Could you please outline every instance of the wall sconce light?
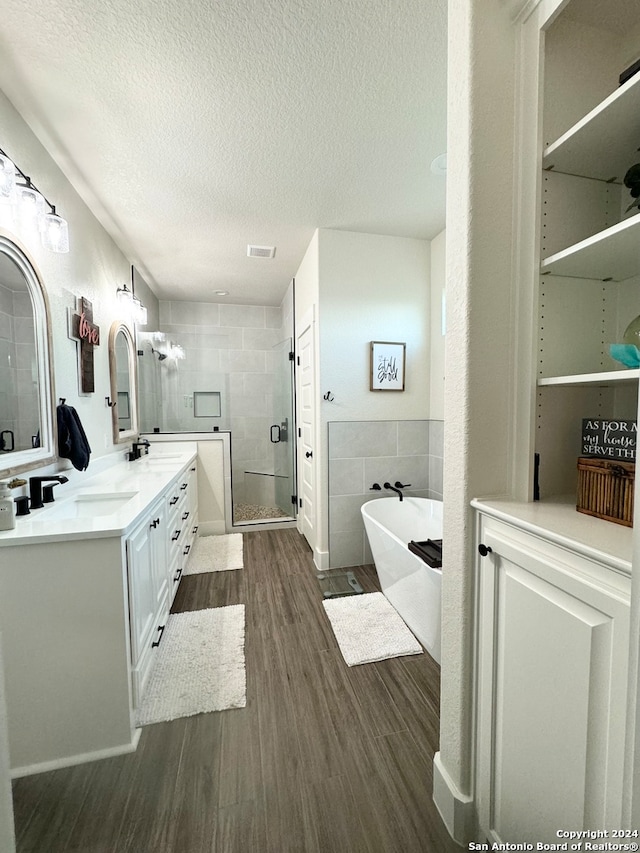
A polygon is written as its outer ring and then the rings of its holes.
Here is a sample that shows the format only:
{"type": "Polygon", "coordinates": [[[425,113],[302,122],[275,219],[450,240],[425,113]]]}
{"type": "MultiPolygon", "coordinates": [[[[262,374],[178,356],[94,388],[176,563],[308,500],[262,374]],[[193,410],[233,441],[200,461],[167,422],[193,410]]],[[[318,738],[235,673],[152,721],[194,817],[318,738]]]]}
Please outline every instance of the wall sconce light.
{"type": "Polygon", "coordinates": [[[135,296],[125,283],[123,286],[118,288],[115,295],[122,310],[130,319],[132,323],[139,325],[146,325],[147,321],[147,310],[139,298],[135,296]]]}
{"type": "Polygon", "coordinates": [[[68,222],[58,215],[55,208],[11,159],[0,148],[0,202],[2,223],[8,227],[14,226],[16,218],[22,228],[30,228],[38,232],[43,246],[51,251],[58,253],[67,253],[69,249],[68,222]]]}

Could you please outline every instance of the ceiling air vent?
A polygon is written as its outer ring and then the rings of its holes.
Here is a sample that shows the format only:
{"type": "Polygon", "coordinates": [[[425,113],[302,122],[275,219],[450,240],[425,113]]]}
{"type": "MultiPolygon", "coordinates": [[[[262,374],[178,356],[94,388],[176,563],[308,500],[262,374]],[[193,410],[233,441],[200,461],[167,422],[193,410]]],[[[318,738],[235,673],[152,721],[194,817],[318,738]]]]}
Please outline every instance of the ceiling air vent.
{"type": "Polygon", "coordinates": [[[248,245],[247,252],[248,257],[270,259],[274,258],[276,249],[275,247],[251,245],[248,245]]]}

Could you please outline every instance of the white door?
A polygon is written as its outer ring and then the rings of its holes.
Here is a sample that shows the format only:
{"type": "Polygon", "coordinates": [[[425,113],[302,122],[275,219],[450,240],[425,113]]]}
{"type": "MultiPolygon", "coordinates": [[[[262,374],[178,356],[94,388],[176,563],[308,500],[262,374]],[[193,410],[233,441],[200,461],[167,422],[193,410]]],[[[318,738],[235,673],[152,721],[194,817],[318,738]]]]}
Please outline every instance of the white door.
{"type": "Polygon", "coordinates": [[[316,536],[315,465],[314,451],[315,441],[314,419],[315,415],[314,346],[314,323],[312,319],[302,323],[301,333],[297,336],[297,346],[298,426],[299,430],[298,455],[299,527],[315,554],[316,536]]]}

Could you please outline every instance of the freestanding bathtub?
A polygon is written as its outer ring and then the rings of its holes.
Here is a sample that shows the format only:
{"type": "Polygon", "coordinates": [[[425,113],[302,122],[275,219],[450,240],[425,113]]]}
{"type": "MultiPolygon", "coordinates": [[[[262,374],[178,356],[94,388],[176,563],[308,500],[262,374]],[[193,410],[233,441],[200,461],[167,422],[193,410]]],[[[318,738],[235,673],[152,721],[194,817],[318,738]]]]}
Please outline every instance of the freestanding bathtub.
{"type": "Polygon", "coordinates": [[[442,539],[442,502],[424,498],[405,497],[401,502],[398,498],[382,498],[369,501],[361,507],[365,528],[371,549],[382,591],[420,642],[434,659],[440,664],[441,622],[441,570],[432,568],[407,548],[410,540],[442,539]]]}

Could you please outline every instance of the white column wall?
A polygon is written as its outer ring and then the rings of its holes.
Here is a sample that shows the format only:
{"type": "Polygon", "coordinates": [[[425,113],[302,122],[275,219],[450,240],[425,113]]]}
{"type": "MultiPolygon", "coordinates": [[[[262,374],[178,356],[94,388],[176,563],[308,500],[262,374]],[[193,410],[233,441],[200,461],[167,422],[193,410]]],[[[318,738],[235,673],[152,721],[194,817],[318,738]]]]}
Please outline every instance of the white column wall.
{"type": "Polygon", "coordinates": [[[436,758],[435,800],[453,834],[463,843],[470,839],[472,821],[473,591],[474,587],[473,518],[469,503],[474,496],[507,493],[510,481],[511,411],[513,388],[512,287],[515,31],[505,6],[493,0],[449,0],[448,173],[447,177],[446,272],[447,309],[444,469],[444,537],[441,718],[440,751],[436,758]]]}

